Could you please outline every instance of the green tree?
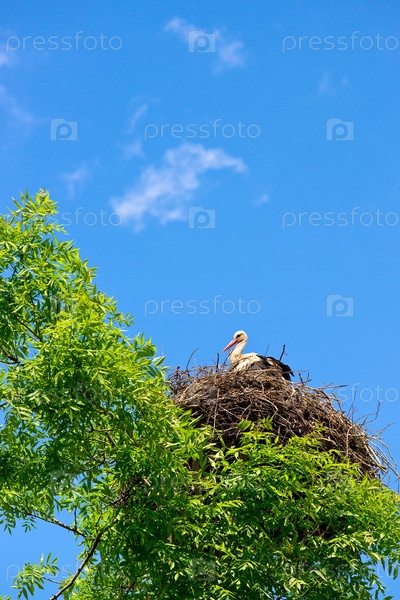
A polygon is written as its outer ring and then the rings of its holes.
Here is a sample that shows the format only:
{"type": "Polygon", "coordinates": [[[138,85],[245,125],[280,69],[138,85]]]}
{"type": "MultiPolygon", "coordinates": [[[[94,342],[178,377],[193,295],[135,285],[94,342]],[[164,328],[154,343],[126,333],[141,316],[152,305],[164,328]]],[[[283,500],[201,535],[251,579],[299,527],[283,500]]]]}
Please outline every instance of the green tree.
{"type": "Polygon", "coordinates": [[[43,190],[32,199],[27,193],[9,214],[0,219],[0,344],[2,411],[0,434],[0,518],[7,536],[21,520],[28,530],[42,520],[67,530],[76,541],[79,569],[62,579],[57,560],[51,553],[38,558],[37,564],[26,564],[13,583],[17,597],[28,597],[53,580],[52,599],[97,600],[138,598],[189,599],[356,599],[384,598],[384,588],[374,570],[380,564],[397,577],[400,533],[399,497],[380,482],[361,477],[356,466],[318,449],[318,439],[294,438],[284,448],[273,437],[267,423],[256,426],[244,423],[241,447],[228,449],[215,442],[209,429],[197,427],[189,415],[178,410],[171,401],[161,361],[155,357],[155,347],[141,336],[130,340],[122,331],[133,323],[131,317],[119,314],[115,302],[97,290],[93,282],[94,274],[56,222],[56,205],[43,190]]]}

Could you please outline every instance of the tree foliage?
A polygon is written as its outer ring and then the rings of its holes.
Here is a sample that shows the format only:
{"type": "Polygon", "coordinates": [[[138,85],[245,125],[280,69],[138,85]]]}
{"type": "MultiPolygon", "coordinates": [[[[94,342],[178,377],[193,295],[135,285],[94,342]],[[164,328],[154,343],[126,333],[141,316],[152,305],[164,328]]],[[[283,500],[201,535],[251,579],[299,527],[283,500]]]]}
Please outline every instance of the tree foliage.
{"type": "Polygon", "coordinates": [[[379,481],[361,477],[356,467],[332,454],[318,450],[318,439],[294,438],[283,448],[272,435],[267,422],[255,426],[244,422],[241,447],[228,449],[216,441],[208,429],[199,427],[171,402],[161,361],[155,357],[155,347],[142,336],[131,339],[122,331],[134,321],[118,312],[115,302],[100,292],[93,283],[94,272],[80,256],[56,221],[56,205],[43,190],[34,197],[23,196],[10,214],[0,219],[0,344],[2,411],[0,434],[0,519],[7,536],[20,521],[28,530],[43,520],[63,529],[76,540],[79,569],[67,576],[61,573],[55,556],[38,557],[37,564],[26,564],[12,583],[16,597],[29,597],[53,580],[51,597],[72,600],[100,600],[137,598],[190,599],[354,599],[384,598],[384,588],[375,571],[380,564],[396,578],[399,555],[400,524],[398,496],[379,481]]]}

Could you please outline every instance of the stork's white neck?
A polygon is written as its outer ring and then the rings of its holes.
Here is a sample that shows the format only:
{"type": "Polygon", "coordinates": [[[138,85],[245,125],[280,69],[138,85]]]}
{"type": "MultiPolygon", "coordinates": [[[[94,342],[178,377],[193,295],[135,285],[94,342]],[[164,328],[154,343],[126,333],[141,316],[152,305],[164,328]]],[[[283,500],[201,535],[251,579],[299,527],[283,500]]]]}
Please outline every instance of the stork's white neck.
{"type": "Polygon", "coordinates": [[[240,360],[241,360],[243,350],[247,343],[247,339],[238,343],[234,348],[229,355],[229,360],[232,365],[240,360]]]}

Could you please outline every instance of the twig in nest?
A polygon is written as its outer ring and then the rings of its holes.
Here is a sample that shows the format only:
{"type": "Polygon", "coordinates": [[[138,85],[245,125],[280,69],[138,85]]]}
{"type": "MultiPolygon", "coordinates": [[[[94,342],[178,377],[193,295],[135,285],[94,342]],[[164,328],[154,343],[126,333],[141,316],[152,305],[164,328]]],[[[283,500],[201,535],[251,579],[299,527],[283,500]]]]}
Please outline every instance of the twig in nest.
{"type": "Polygon", "coordinates": [[[191,354],[187,362],[186,366],[186,370],[188,370],[189,365],[192,358],[195,353],[195,352],[199,350],[199,348],[196,348],[191,354]]]}

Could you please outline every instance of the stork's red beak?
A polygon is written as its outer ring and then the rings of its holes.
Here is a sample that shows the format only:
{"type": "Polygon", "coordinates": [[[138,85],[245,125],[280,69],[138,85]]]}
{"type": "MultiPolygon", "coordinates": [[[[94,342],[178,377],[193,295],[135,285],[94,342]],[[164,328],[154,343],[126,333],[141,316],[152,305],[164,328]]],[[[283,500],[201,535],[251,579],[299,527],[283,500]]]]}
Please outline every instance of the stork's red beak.
{"type": "Polygon", "coordinates": [[[238,342],[236,341],[238,340],[234,339],[223,349],[223,353],[224,352],[228,350],[238,342]]]}

